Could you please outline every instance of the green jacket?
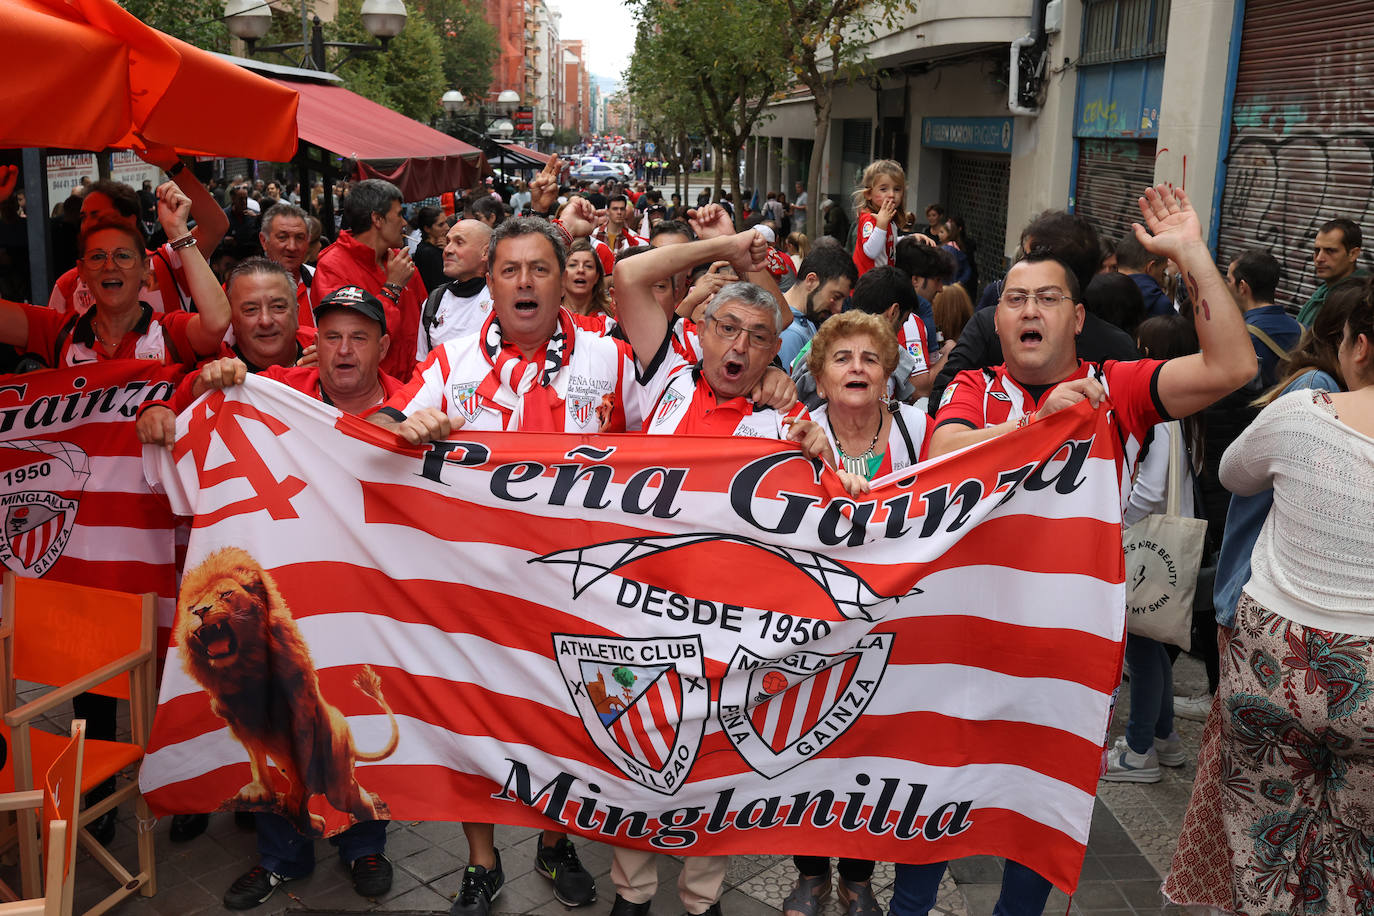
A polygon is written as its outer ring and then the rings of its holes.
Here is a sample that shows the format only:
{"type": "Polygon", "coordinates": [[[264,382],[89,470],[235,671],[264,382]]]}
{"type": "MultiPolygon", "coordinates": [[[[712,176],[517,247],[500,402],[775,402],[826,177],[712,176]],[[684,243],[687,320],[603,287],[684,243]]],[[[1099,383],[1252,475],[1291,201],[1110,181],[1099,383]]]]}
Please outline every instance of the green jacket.
{"type": "MultiPolygon", "coordinates": [[[[1329,283],[1323,282],[1317,288],[1298,313],[1297,320],[1305,327],[1311,327],[1318,313],[1324,304],[1330,288],[1329,283]]],[[[1370,275],[1368,271],[1362,268],[1356,268],[1349,277],[1364,278],[1370,275]]]]}

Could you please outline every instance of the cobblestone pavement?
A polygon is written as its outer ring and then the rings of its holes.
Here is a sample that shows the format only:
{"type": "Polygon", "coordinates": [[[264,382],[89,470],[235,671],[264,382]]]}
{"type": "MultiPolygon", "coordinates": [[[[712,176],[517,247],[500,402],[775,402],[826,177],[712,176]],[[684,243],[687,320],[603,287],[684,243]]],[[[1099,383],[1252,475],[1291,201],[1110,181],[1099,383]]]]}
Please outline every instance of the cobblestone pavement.
{"type": "MultiPolygon", "coordinates": [[[[1054,891],[1044,912],[1100,916],[1181,912],[1163,904],[1158,888],[1169,861],[1192,786],[1194,764],[1164,769],[1163,781],[1154,785],[1101,784],[1079,889],[1071,902],[1061,891],[1054,891]]],[[[467,849],[459,824],[440,822],[392,822],[386,851],[396,866],[392,893],[376,902],[357,897],[331,846],[318,842],[318,866],[309,878],[289,883],[254,913],[264,914],[345,912],[446,913],[460,882],[467,849]]],[[[219,898],[234,879],[257,862],[254,833],[237,827],[231,815],[215,815],[206,834],[185,845],[168,840],[169,818],[157,823],[158,893],[152,898],[133,897],[110,911],[117,916],[185,916],[225,912],[219,898]]],[[[553,899],[550,882],[532,870],[537,834],[531,829],[498,827],[496,833],[507,880],[493,913],[565,916],[569,911],[553,899]]],[[[776,915],[796,876],[789,857],[769,855],[733,856],[720,906],[727,916],[776,915]]],[[[953,863],[943,882],[935,912],[949,916],[979,916],[990,913],[997,896],[1002,864],[993,857],[975,857],[953,863]]],[[[578,840],[580,858],[597,879],[599,900],[583,911],[590,915],[607,913],[614,898],[609,847],[578,840]]],[[[82,852],[78,861],[76,902],[78,913],[114,889],[108,878],[82,852]]],[[[679,860],[666,856],[652,912],[667,916],[683,912],[675,891],[679,860]]],[[[1206,685],[1201,663],[1182,655],[1175,668],[1176,693],[1195,693],[1206,685]]],[[[126,863],[134,862],[135,818],[126,805],[111,850],[126,863]]],[[[893,875],[891,864],[879,864],[873,880],[878,899],[886,907],[893,875]]],[[[1196,756],[1202,724],[1179,719],[1177,727],[1191,756],[1196,756]]],[[[1111,738],[1124,732],[1128,690],[1123,690],[1111,738]]],[[[820,912],[825,916],[843,913],[832,893],[820,912]]],[[[17,884],[14,867],[0,866],[0,878],[17,884]]],[[[51,727],[66,730],[58,720],[51,727]]]]}

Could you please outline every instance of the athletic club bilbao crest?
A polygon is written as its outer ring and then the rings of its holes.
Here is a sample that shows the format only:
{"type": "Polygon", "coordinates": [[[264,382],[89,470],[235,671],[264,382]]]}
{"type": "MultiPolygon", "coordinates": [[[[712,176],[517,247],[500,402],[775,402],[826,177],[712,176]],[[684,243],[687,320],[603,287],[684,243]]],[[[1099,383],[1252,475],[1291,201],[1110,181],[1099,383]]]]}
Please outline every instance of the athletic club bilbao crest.
{"type": "Polygon", "coordinates": [[[591,417],[593,409],[593,397],[573,397],[569,396],[567,402],[569,415],[578,426],[585,426],[591,417]]]}
{"type": "Polygon", "coordinates": [[[42,577],[64,553],[76,518],[79,497],[89,477],[89,458],[83,450],[69,443],[40,440],[11,440],[0,448],[0,509],[4,514],[3,536],[0,540],[0,562],[19,575],[42,577]]]}
{"type": "Polygon", "coordinates": [[[665,795],[674,795],[685,782],[697,755],[709,709],[709,689],[704,673],[704,654],[700,636],[638,639],[612,638],[596,635],[553,634],[554,649],[565,684],[587,732],[598,749],[627,776],[646,787],[665,795]]]}
{"type": "Polygon", "coordinates": [[[450,383],[450,399],[457,413],[462,416],[465,422],[472,422],[483,409],[477,393],[480,381],[450,383]]]}
{"type": "Polygon", "coordinates": [[[652,423],[655,425],[662,424],[683,404],[686,399],[682,393],[670,387],[658,403],[652,423]]]}
{"type": "Polygon", "coordinates": [[[892,648],[893,634],[879,633],[866,636],[851,649],[831,655],[800,651],[776,660],[760,656],[742,647],[735,652],[721,687],[719,718],[724,732],[751,769],[768,778],[775,778],[826,749],[863,715],[881,680],[892,648]]]}

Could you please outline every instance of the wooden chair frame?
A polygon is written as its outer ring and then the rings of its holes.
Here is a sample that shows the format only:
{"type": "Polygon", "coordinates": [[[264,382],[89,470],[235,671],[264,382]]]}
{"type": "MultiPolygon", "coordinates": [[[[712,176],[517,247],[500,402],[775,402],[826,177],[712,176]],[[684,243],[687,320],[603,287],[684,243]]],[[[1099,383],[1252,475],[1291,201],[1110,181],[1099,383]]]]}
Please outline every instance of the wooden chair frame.
{"type": "MultiPolygon", "coordinates": [[[[15,672],[15,615],[24,613],[17,605],[17,580],[13,573],[6,571],[0,593],[0,676],[0,706],[4,711],[4,722],[10,732],[16,792],[34,788],[32,725],[43,717],[62,712],[73,697],[94,689],[121,675],[128,677],[131,735],[131,742],[146,752],[156,700],[156,661],[154,649],[156,595],[143,594],[138,648],[64,684],[58,685],[30,702],[18,706],[15,672]]],[[[136,762],[134,778],[88,808],[78,803],[74,838],[121,886],[85,912],[85,916],[96,916],[135,892],[151,897],[156,891],[155,853],[152,831],[143,826],[152,823],[151,812],[139,791],[136,762]],[[137,844],[138,872],[132,873],[88,833],[90,824],[112,808],[133,799],[138,819],[137,844]]],[[[18,815],[22,887],[25,897],[36,897],[39,881],[36,814],[31,810],[19,810],[18,815]]],[[[95,778],[93,749],[112,743],[89,741],[85,752],[86,778],[95,778]]],[[[100,780],[117,775],[117,771],[99,774],[100,780]]],[[[82,588],[65,584],[62,588],[82,588]]]]}
{"type": "MultiPolygon", "coordinates": [[[[44,809],[47,802],[54,815],[47,823],[48,838],[45,862],[46,877],[43,897],[15,900],[12,891],[5,894],[7,902],[0,903],[0,916],[71,916],[73,906],[76,845],[76,833],[68,828],[78,807],[83,757],[85,723],[81,720],[74,720],[71,729],[72,738],[64,755],[75,746],[75,761],[70,773],[70,784],[62,787],[70,796],[66,799],[54,796],[54,774],[57,764],[48,770],[45,791],[29,790],[0,794],[0,811],[16,812],[28,809],[44,809]]],[[[10,891],[1,884],[0,890],[10,891]]]]}

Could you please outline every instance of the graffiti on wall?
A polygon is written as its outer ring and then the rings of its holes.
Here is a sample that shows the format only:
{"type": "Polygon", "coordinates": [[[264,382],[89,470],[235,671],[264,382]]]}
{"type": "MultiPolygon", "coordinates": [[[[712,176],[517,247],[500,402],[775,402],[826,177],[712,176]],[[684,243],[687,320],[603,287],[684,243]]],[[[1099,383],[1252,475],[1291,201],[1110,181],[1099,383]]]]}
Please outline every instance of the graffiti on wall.
{"type": "Polygon", "coordinates": [[[1222,259],[1231,259],[1247,248],[1260,247],[1270,252],[1283,266],[1277,301],[1290,308],[1300,307],[1316,286],[1311,263],[1311,245],[1319,226],[1338,216],[1350,218],[1367,231],[1374,231],[1370,211],[1374,204],[1374,129],[1345,135],[1313,131],[1310,124],[1294,130],[1286,119],[1277,124],[1283,129],[1236,131],[1227,160],[1227,175],[1222,201],[1218,253],[1222,259]]]}

